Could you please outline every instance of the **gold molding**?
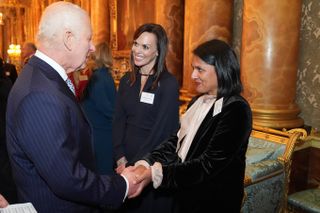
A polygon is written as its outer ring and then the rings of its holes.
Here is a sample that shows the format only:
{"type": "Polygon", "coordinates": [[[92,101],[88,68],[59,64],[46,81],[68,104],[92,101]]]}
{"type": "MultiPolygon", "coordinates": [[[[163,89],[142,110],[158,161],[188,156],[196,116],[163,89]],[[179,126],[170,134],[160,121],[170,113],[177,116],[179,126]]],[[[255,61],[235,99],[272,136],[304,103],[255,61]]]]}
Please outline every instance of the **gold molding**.
{"type": "Polygon", "coordinates": [[[301,112],[298,108],[288,109],[259,109],[255,106],[250,106],[252,107],[253,119],[254,124],[261,126],[265,126],[273,128],[280,129],[284,127],[289,129],[290,128],[301,127],[304,123],[303,119],[302,119],[297,115],[301,112]]]}
{"type": "Polygon", "coordinates": [[[109,11],[110,9],[110,39],[111,49],[114,50],[118,50],[118,46],[117,31],[117,0],[110,0],[109,11]]]}

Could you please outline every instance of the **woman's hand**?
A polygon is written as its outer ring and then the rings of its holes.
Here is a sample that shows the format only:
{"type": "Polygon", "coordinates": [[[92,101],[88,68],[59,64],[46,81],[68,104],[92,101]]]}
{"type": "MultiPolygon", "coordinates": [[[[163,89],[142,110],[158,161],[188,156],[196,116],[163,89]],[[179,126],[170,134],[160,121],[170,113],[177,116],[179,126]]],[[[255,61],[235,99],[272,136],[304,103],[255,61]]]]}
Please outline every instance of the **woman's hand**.
{"type": "Polygon", "coordinates": [[[117,163],[117,168],[115,170],[117,174],[121,174],[126,167],[126,163],[128,162],[125,156],[121,157],[120,159],[118,159],[116,163],[117,163]]]}
{"type": "Polygon", "coordinates": [[[120,164],[115,170],[117,174],[121,174],[126,167],[124,163],[122,164],[120,164]]]}

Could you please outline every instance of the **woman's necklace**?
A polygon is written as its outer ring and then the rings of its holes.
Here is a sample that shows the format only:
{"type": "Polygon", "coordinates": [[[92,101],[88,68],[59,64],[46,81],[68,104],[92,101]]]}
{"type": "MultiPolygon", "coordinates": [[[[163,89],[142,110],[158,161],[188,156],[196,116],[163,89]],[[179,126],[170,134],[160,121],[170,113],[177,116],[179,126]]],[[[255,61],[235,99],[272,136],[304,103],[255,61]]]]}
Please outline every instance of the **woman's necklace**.
{"type": "Polygon", "coordinates": [[[141,76],[149,76],[153,74],[145,74],[140,72],[141,76]]]}
{"type": "Polygon", "coordinates": [[[143,73],[140,68],[139,72],[141,75],[142,76],[148,76],[153,75],[153,71],[152,73],[153,69],[152,69],[148,72],[150,73],[143,73]]]}
{"type": "Polygon", "coordinates": [[[142,73],[140,68],[139,72],[141,76],[141,80],[140,95],[141,93],[142,92],[145,85],[149,77],[149,76],[153,75],[152,71],[154,70],[150,70],[149,73],[142,73]]]}

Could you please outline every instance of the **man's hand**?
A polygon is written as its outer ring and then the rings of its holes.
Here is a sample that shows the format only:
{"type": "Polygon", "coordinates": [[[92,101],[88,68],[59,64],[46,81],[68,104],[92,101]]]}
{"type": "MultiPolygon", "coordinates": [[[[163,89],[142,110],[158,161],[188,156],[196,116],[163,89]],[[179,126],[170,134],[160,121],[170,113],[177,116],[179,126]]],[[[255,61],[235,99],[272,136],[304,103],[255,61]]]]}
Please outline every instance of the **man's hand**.
{"type": "Polygon", "coordinates": [[[127,167],[122,171],[121,175],[125,176],[129,183],[128,194],[128,195],[126,196],[131,197],[132,194],[136,194],[136,192],[138,189],[139,185],[137,181],[136,176],[134,172],[135,167],[131,166],[128,167],[127,167]]]}
{"type": "Polygon", "coordinates": [[[151,169],[146,167],[142,165],[139,165],[135,167],[134,171],[136,180],[135,181],[136,184],[138,184],[138,187],[135,193],[134,193],[127,197],[129,198],[133,198],[136,197],[141,194],[142,191],[144,187],[148,185],[151,181],[151,169]]]}

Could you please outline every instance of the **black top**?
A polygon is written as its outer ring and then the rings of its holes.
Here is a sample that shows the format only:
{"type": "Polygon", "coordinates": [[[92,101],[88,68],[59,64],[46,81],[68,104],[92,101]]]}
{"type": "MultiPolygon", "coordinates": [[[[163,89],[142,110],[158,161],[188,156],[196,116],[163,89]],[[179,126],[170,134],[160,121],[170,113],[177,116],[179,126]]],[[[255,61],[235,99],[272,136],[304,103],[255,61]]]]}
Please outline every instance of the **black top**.
{"type": "Polygon", "coordinates": [[[136,80],[134,84],[130,87],[129,73],[122,77],[119,88],[116,100],[115,113],[113,124],[113,140],[115,160],[117,160],[124,156],[126,157],[129,163],[133,163],[137,160],[141,159],[145,154],[152,150],[165,139],[178,129],[179,123],[179,87],[175,77],[168,72],[163,72],[157,88],[151,90],[152,84],[155,79],[151,74],[148,79],[143,90],[144,94],[139,95],[141,82],[141,74],[137,73],[136,80]],[[143,99],[144,95],[150,93],[152,97],[154,94],[154,100],[149,103],[144,103],[143,99]]]}

